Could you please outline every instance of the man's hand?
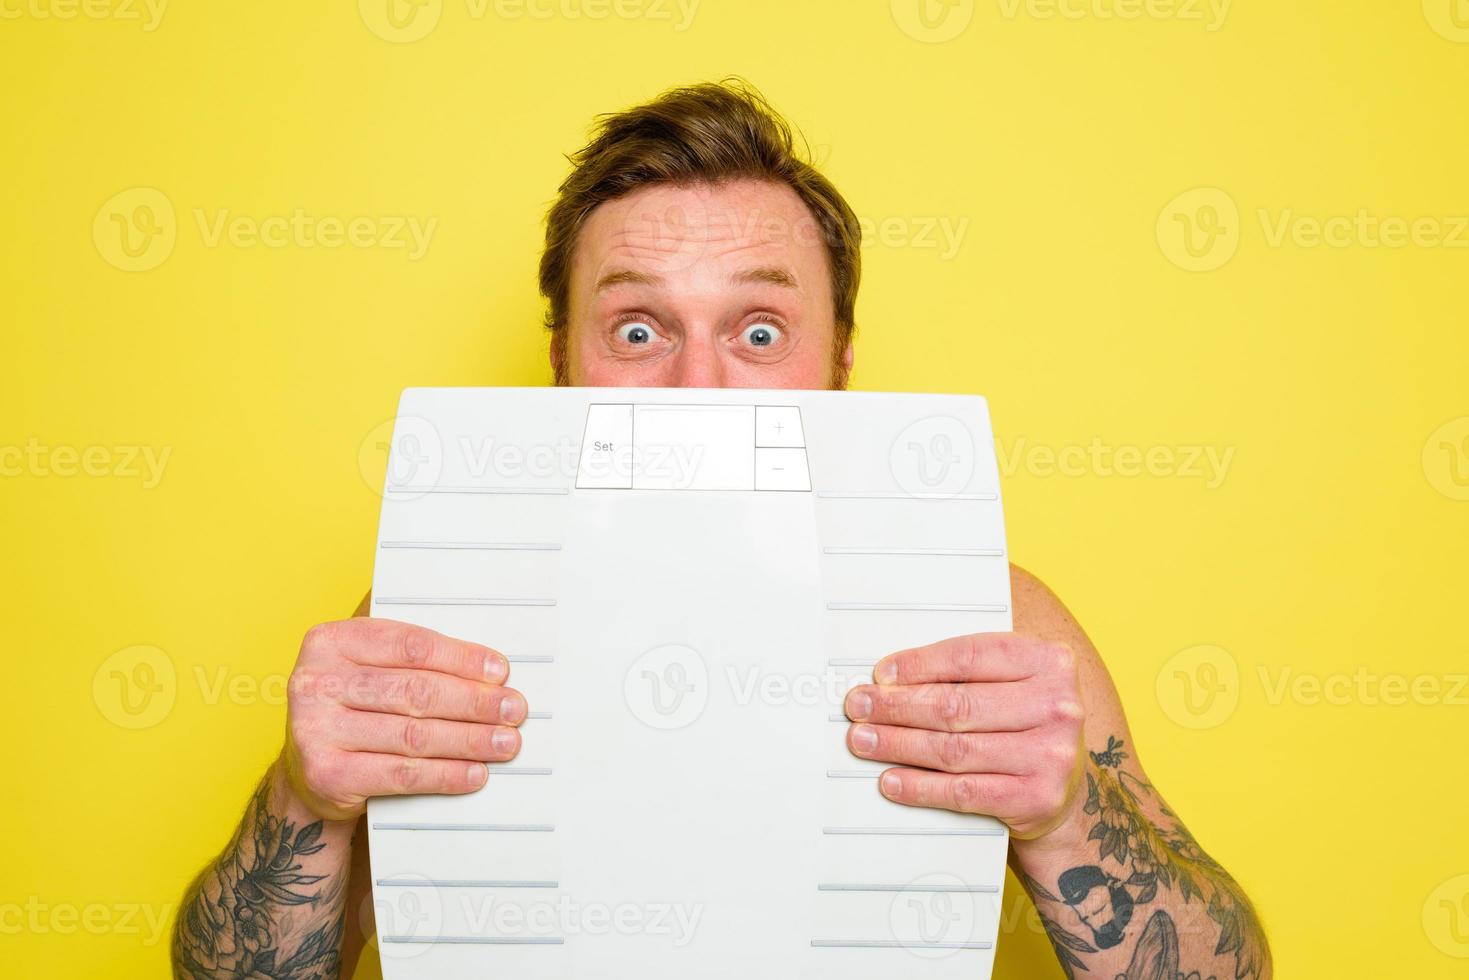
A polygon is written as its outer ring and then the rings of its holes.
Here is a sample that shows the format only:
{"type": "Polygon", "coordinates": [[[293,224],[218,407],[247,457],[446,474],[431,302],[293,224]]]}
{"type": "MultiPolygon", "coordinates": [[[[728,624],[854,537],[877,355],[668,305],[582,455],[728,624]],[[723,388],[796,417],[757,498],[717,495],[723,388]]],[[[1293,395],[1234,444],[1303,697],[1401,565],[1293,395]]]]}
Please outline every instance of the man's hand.
{"type": "Polygon", "coordinates": [[[854,724],[848,731],[848,747],[859,757],[910,767],[886,770],[879,781],[882,794],[896,802],[993,816],[1005,823],[1019,840],[1042,838],[1075,814],[1081,777],[1083,713],[1074,654],[1068,647],[1012,633],[968,635],[890,655],[875,665],[874,684],[856,687],[848,693],[844,708],[854,724]]]}
{"type": "Polygon", "coordinates": [[[364,811],[367,797],[424,793],[463,794],[479,789],[487,779],[486,762],[508,760],[518,753],[521,742],[517,727],[528,715],[524,696],[504,686],[509,664],[499,652],[411,625],[383,619],[356,618],[316,626],[306,634],[289,685],[289,723],[283,758],[291,789],[316,816],[333,821],[353,820],[364,811]]]}

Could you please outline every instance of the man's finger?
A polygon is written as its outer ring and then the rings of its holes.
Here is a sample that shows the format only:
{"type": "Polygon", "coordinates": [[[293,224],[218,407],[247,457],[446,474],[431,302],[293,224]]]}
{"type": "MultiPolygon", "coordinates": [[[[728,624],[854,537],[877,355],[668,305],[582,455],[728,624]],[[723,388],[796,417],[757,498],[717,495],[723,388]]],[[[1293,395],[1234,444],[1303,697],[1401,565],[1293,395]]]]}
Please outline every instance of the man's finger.
{"type": "Polygon", "coordinates": [[[348,678],[341,703],[350,708],[416,717],[494,724],[518,725],[525,719],[527,707],[523,696],[513,689],[478,681],[473,681],[425,670],[401,670],[365,669],[348,678]]]}
{"type": "Polygon", "coordinates": [[[985,633],[951,638],[926,646],[900,651],[881,659],[874,669],[874,682],[883,685],[908,685],[945,682],[998,682],[1022,680],[1035,675],[1047,666],[1046,657],[1055,657],[1051,645],[1012,633],[985,633]]]}
{"type": "Polygon", "coordinates": [[[860,685],[848,692],[844,704],[845,713],[853,721],[953,732],[976,731],[1024,731],[1038,726],[1046,720],[1046,702],[1031,694],[1031,686],[1021,682],[930,684],[903,686],[860,685]]]}
{"type": "Polygon", "coordinates": [[[452,759],[488,762],[502,762],[513,758],[520,750],[521,736],[517,729],[510,726],[500,726],[349,710],[339,713],[331,724],[338,735],[340,746],[350,750],[424,758],[452,759]]]}
{"type": "Polygon", "coordinates": [[[1025,736],[1015,733],[952,733],[881,725],[859,724],[849,728],[847,740],[849,750],[859,757],[898,765],[951,773],[991,773],[1021,775],[1025,773],[1021,763],[1028,756],[1021,741],[1025,736]]]}
{"type": "Polygon", "coordinates": [[[1021,790],[1021,777],[995,774],[948,774],[915,769],[889,769],[879,777],[879,788],[886,798],[903,804],[999,817],[1010,810],[1011,801],[1021,790]]]}
{"type": "Polygon", "coordinates": [[[508,662],[502,654],[488,647],[455,638],[415,625],[384,619],[363,618],[318,626],[308,637],[308,643],[321,631],[338,652],[350,661],[365,666],[407,669],[423,669],[489,683],[505,683],[509,672],[508,662]]]}
{"type": "Polygon", "coordinates": [[[363,752],[345,752],[338,762],[342,785],[351,787],[354,794],[365,797],[419,794],[465,794],[479,789],[486,783],[488,768],[480,762],[458,760],[409,758],[395,755],[363,752]]]}

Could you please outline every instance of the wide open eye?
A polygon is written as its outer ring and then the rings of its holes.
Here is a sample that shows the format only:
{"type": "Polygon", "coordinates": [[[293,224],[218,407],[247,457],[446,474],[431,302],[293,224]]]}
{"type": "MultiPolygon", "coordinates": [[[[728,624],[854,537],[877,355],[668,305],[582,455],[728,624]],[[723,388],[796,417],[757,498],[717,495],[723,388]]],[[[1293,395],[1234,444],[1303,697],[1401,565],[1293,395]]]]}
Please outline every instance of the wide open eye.
{"type": "Polygon", "coordinates": [[[746,327],[741,334],[741,340],[754,347],[765,348],[774,345],[782,336],[782,332],[779,327],[767,322],[755,322],[746,327]]]}
{"type": "Polygon", "coordinates": [[[625,343],[632,345],[645,345],[650,343],[658,336],[650,325],[642,321],[635,320],[622,323],[617,329],[617,336],[625,343]]]}

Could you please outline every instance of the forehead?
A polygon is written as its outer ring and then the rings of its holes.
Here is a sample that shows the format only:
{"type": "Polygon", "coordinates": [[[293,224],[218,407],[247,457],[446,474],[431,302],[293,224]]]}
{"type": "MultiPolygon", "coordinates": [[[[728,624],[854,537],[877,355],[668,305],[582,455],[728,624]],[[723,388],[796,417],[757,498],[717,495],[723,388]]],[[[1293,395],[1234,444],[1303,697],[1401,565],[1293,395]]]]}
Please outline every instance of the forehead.
{"type": "Polygon", "coordinates": [[[748,266],[786,267],[803,287],[810,288],[826,279],[827,255],[819,224],[799,196],[784,184],[763,181],[741,180],[719,184],[651,185],[600,205],[592,213],[580,232],[572,262],[572,293],[580,293],[611,272],[627,269],[664,277],[697,278],[700,274],[724,274],[748,266]]]}

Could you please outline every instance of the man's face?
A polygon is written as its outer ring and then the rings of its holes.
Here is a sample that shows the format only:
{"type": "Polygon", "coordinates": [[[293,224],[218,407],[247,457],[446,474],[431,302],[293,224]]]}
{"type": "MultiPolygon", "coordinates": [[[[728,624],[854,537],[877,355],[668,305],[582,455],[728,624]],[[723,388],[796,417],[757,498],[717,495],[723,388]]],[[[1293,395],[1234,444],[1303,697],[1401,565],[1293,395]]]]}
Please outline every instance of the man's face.
{"type": "Polygon", "coordinates": [[[834,350],[836,332],[829,263],[820,227],[798,196],[783,184],[741,180],[721,185],[653,185],[597,207],[583,226],[572,260],[565,361],[556,374],[574,386],[744,387],[821,389],[843,384],[853,356],[849,345],[838,356],[834,350]]]}

